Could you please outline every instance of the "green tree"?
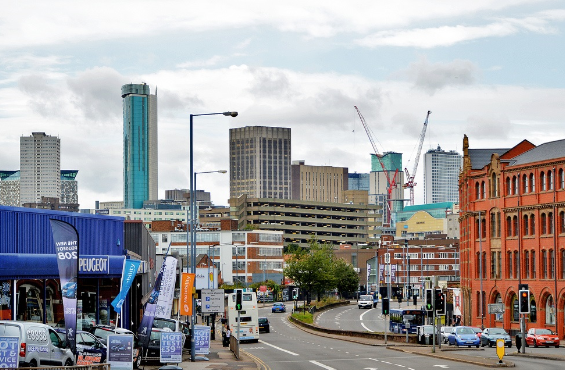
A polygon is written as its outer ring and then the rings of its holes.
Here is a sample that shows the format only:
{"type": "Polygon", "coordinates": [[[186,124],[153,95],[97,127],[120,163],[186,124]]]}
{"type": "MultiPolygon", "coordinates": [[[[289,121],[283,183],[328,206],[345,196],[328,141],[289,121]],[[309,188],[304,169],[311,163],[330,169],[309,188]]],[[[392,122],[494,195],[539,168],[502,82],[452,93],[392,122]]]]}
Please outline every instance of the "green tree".
{"type": "Polygon", "coordinates": [[[336,259],[334,266],[335,287],[338,291],[341,298],[343,293],[348,292],[356,291],[359,286],[359,277],[353,266],[342,259],[336,259]]]}

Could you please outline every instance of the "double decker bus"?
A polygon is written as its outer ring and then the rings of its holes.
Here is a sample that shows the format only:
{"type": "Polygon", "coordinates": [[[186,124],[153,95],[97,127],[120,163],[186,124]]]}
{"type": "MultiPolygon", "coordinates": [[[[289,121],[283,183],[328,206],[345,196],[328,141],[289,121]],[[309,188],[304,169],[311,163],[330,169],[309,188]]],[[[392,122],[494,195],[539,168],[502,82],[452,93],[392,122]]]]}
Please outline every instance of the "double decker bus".
{"type": "Polygon", "coordinates": [[[409,334],[417,334],[417,326],[424,325],[426,316],[426,311],[418,309],[390,309],[390,324],[389,326],[390,332],[400,334],[405,334],[408,326],[409,326],[408,331],[409,334]]]}
{"type": "Polygon", "coordinates": [[[231,335],[236,337],[241,341],[251,341],[258,342],[259,338],[258,307],[256,293],[254,292],[244,292],[242,294],[242,310],[238,312],[235,308],[236,302],[236,293],[230,293],[225,295],[225,317],[227,320],[228,329],[231,331],[231,335]],[[238,320],[238,313],[239,315],[239,323],[238,320]]]}

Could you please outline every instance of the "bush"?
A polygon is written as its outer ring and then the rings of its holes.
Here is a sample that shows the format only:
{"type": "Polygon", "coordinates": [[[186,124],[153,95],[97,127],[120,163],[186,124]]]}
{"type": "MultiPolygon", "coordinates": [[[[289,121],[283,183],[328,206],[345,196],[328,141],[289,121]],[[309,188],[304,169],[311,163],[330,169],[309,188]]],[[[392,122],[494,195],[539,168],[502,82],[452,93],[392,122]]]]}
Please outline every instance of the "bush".
{"type": "Polygon", "coordinates": [[[301,310],[292,314],[292,316],[296,319],[301,321],[305,323],[312,324],[313,322],[313,315],[307,311],[304,313],[305,312],[301,310]]]}

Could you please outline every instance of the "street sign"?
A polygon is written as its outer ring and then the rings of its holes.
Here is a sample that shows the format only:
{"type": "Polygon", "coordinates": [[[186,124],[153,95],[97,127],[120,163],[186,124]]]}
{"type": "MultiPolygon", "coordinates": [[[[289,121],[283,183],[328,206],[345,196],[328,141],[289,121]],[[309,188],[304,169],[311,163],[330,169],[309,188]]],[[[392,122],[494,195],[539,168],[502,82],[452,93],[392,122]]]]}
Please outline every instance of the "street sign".
{"type": "Polygon", "coordinates": [[[202,305],[201,306],[202,313],[224,313],[224,289],[202,289],[201,292],[202,305]]]}
{"type": "Polygon", "coordinates": [[[499,358],[499,363],[502,363],[502,360],[505,354],[505,346],[504,339],[497,339],[496,342],[496,351],[497,355],[499,358]]]}

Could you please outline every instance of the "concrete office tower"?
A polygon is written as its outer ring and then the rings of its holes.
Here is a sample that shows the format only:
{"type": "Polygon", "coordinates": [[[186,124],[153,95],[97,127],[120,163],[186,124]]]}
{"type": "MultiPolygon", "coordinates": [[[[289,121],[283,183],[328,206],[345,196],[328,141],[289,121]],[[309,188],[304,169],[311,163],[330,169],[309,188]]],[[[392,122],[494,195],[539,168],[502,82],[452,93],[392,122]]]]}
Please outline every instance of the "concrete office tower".
{"type": "Polygon", "coordinates": [[[344,203],[344,191],[348,189],[348,168],[343,167],[319,166],[306,165],[304,160],[292,161],[291,170],[291,190],[291,199],[321,202],[329,202],[344,203]]]}
{"type": "Polygon", "coordinates": [[[448,152],[441,149],[439,145],[436,150],[430,149],[424,156],[424,204],[433,203],[450,202],[459,203],[459,191],[458,186],[459,176],[462,165],[462,156],[453,150],[448,152]]]}
{"type": "Polygon", "coordinates": [[[236,198],[244,194],[254,198],[290,199],[291,169],[291,128],[252,126],[232,129],[229,133],[230,151],[230,198],[236,198]]]}
{"type": "Polygon", "coordinates": [[[60,198],[61,190],[60,149],[60,138],[47,135],[42,132],[33,132],[31,136],[20,138],[20,205],[26,203],[37,203],[41,202],[41,197],[60,198]]]}
{"type": "Polygon", "coordinates": [[[158,200],[158,151],[157,128],[157,91],[154,96],[150,94],[150,88],[146,83],[141,84],[128,84],[122,86],[123,110],[123,119],[124,123],[123,132],[124,152],[123,156],[124,164],[124,208],[142,208],[145,200],[158,200]]]}

